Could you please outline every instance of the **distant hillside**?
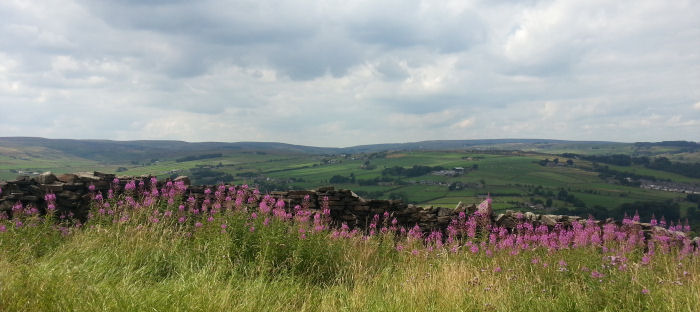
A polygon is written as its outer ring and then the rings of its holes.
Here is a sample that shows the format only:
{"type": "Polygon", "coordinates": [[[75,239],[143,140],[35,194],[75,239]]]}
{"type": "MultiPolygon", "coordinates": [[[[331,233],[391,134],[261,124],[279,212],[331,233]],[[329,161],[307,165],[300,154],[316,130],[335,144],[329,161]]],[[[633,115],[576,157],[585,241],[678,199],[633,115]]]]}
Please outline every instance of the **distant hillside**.
{"type": "Polygon", "coordinates": [[[491,149],[498,150],[535,150],[546,149],[568,145],[584,146],[593,145],[628,145],[628,143],[624,143],[597,141],[575,141],[542,139],[482,139],[478,140],[435,140],[404,143],[362,145],[344,148],[345,152],[378,152],[390,150],[400,151],[405,150],[409,151],[426,150],[432,150],[436,151],[447,150],[478,149],[487,150],[491,149]]]}
{"type": "Polygon", "coordinates": [[[164,140],[144,140],[128,141],[51,139],[32,137],[0,137],[0,156],[19,158],[25,157],[50,159],[62,156],[73,157],[106,163],[121,163],[133,161],[145,161],[153,159],[173,159],[187,157],[197,157],[204,154],[243,152],[260,152],[278,154],[334,154],[373,153],[387,151],[412,151],[431,150],[436,151],[459,150],[514,150],[533,151],[553,154],[570,152],[584,154],[611,154],[650,155],[664,153],[694,152],[700,149],[696,142],[675,141],[652,143],[624,143],[600,141],[576,141],[541,139],[493,139],[471,140],[436,140],[416,142],[362,145],[342,148],[317,147],[271,142],[237,142],[233,143],[213,142],[189,143],[191,142],[164,140]]]}
{"type": "Polygon", "coordinates": [[[192,143],[181,141],[153,140],[127,141],[95,140],[50,139],[30,137],[5,137],[0,139],[0,155],[10,156],[28,150],[35,151],[28,156],[43,156],[49,159],[51,153],[58,153],[86,159],[104,162],[113,162],[138,161],[150,159],[184,157],[209,152],[244,151],[262,151],[267,152],[316,154],[335,153],[339,149],[302,146],[282,143],[250,142],[225,143],[215,142],[192,143]]]}

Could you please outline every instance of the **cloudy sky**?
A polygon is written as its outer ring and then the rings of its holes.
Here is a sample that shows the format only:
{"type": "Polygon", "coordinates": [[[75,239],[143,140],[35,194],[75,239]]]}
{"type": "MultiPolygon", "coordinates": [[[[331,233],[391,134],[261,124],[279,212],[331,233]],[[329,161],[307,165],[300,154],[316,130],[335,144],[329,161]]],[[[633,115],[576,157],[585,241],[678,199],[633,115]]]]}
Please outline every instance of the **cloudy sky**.
{"type": "Polygon", "coordinates": [[[338,146],[437,139],[536,138],[627,141],[700,140],[700,1],[593,0],[589,1],[486,0],[482,1],[346,0],[293,1],[83,0],[1,0],[0,5],[0,136],[39,136],[52,138],[139,139],[174,139],[192,141],[271,141],[320,146],[338,146]]]}

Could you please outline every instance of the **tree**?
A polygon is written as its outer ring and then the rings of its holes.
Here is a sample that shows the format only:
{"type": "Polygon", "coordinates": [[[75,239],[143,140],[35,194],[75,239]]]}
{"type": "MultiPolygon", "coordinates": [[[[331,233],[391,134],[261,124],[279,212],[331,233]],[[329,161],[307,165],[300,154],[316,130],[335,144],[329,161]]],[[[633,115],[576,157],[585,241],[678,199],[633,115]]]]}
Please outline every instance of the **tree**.
{"type": "Polygon", "coordinates": [[[699,206],[700,208],[700,204],[699,203],[698,207],[692,206],[688,207],[687,212],[687,218],[692,220],[694,219],[698,219],[698,217],[700,217],[697,213],[697,210],[699,206]]]}
{"type": "Polygon", "coordinates": [[[337,184],[346,183],[350,182],[352,180],[350,178],[339,175],[335,175],[330,178],[329,183],[333,184],[337,184]]]}

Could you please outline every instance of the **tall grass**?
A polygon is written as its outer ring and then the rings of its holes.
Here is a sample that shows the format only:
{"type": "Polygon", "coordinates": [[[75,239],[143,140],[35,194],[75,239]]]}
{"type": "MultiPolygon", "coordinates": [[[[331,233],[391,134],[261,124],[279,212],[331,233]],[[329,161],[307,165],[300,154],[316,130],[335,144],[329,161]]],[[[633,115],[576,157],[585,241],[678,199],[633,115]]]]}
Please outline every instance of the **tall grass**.
{"type": "Polygon", "coordinates": [[[697,311],[700,301],[698,249],[689,249],[684,240],[663,236],[640,242],[632,227],[603,230],[581,225],[577,231],[560,230],[557,242],[545,241],[543,229],[524,229],[520,232],[505,233],[500,229],[473,228],[480,223],[478,216],[460,216],[445,233],[424,234],[418,229],[402,229],[394,227],[390,216],[376,216],[367,232],[329,226],[328,211],[310,211],[307,205],[287,208],[284,203],[243,188],[217,188],[208,193],[204,203],[188,200],[182,189],[173,186],[160,190],[133,187],[118,196],[116,192],[105,199],[96,194],[89,220],[83,224],[57,215],[40,216],[27,207],[16,208],[12,219],[0,220],[0,311],[398,311],[697,311]],[[592,237],[601,234],[601,243],[592,237]]]}

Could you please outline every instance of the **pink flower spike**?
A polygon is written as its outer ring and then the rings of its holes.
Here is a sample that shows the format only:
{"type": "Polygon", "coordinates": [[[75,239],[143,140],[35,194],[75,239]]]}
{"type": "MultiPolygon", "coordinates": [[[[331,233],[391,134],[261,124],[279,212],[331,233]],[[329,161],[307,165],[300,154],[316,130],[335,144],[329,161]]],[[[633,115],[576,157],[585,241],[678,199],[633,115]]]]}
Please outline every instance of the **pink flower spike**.
{"type": "Polygon", "coordinates": [[[594,278],[598,278],[599,279],[604,277],[605,276],[604,274],[597,271],[598,270],[594,270],[591,272],[591,276],[594,278]]]}
{"type": "Polygon", "coordinates": [[[649,294],[649,290],[647,288],[643,288],[641,291],[641,293],[645,295],[649,294]]]}

